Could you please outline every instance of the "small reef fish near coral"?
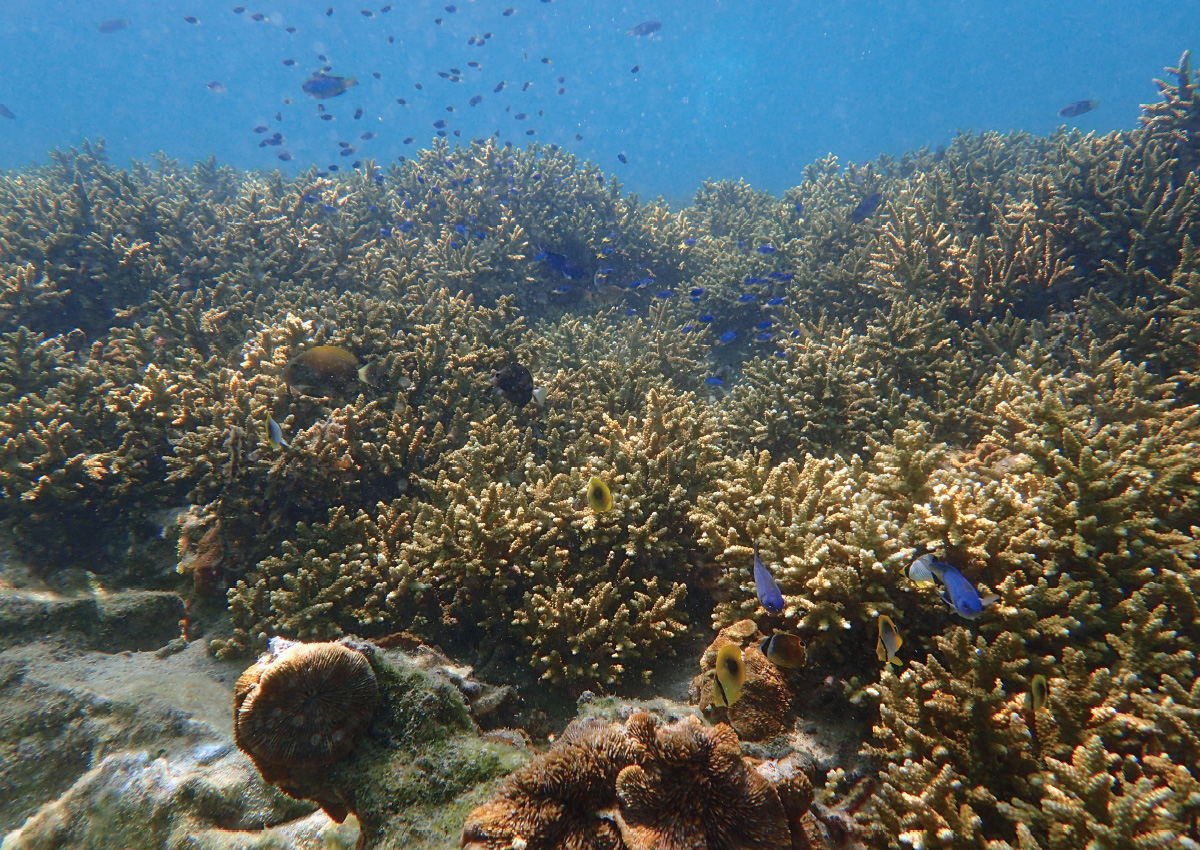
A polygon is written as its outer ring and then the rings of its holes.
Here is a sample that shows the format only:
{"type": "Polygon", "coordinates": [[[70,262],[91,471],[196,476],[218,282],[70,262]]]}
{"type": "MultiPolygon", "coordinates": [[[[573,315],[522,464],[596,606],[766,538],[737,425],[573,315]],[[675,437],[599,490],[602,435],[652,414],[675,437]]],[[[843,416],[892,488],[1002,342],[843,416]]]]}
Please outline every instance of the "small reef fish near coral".
{"type": "MultiPolygon", "coordinates": [[[[83,669],[100,657],[187,671],[218,695],[229,725],[204,729],[165,710],[169,743],[109,730],[112,706],[99,676],[78,705],[50,697],[44,718],[0,724],[5,849],[134,816],[89,815],[94,805],[163,804],[144,839],[126,830],[103,846],[1200,849],[1200,79],[1185,52],[1133,126],[1100,133],[1055,121],[1056,105],[1089,92],[1062,81],[1037,104],[1041,132],[961,132],[944,143],[848,163],[832,155],[795,166],[789,187],[767,192],[744,179],[704,179],[684,203],[648,198],[623,181],[640,169],[668,167],[619,132],[590,161],[569,140],[581,141],[601,109],[573,93],[595,83],[574,42],[553,26],[567,4],[316,7],[300,13],[212,6],[168,13],[193,47],[261,32],[285,78],[266,94],[218,62],[204,65],[192,91],[206,103],[239,111],[249,152],[275,170],[217,163],[127,162],[99,140],[53,150],[45,162],[0,172],[0,708],[58,684],[32,663],[60,655],[83,669]],[[153,606],[154,645],[127,651],[105,643],[135,604],[153,606]],[[347,18],[367,34],[356,57],[334,55],[321,27],[347,18]],[[402,47],[412,62],[368,63],[402,47]],[[253,818],[227,795],[264,802],[253,818]]],[[[670,62],[710,64],[696,11],[604,12],[605,56],[631,102],[670,62]]],[[[112,50],[147,36],[145,22],[93,15],[81,35],[112,50]]],[[[5,130],[23,130],[38,107],[20,88],[5,94],[5,130]]],[[[680,87],[671,97],[710,117],[709,94],[680,87]]],[[[1100,102],[1080,99],[1057,111],[1080,118],[1100,102]]]]}

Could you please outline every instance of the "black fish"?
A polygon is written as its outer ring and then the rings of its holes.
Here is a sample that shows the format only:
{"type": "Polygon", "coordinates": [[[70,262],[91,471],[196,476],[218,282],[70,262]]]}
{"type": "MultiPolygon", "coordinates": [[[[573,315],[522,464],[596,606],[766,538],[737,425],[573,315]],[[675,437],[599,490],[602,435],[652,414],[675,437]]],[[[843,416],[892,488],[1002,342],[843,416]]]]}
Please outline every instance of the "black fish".
{"type": "Polygon", "coordinates": [[[1092,100],[1083,100],[1068,104],[1058,111],[1060,117],[1076,117],[1086,113],[1095,109],[1099,106],[1099,102],[1092,100]]]}
{"type": "Polygon", "coordinates": [[[533,376],[526,367],[518,363],[512,363],[498,370],[491,379],[492,386],[508,400],[519,408],[526,406],[533,398],[534,385],[533,376]]]}
{"type": "Polygon", "coordinates": [[[866,196],[850,214],[850,220],[855,223],[860,223],[864,221],[874,213],[879,207],[883,200],[883,194],[876,192],[866,196]]]}
{"type": "Polygon", "coordinates": [[[628,35],[639,36],[644,36],[653,34],[661,30],[662,24],[658,21],[652,20],[648,20],[637,25],[627,32],[628,35]]]}
{"type": "Polygon", "coordinates": [[[558,273],[569,279],[579,279],[584,277],[585,273],[575,265],[564,255],[547,251],[543,251],[534,257],[534,261],[543,261],[558,273]]]}

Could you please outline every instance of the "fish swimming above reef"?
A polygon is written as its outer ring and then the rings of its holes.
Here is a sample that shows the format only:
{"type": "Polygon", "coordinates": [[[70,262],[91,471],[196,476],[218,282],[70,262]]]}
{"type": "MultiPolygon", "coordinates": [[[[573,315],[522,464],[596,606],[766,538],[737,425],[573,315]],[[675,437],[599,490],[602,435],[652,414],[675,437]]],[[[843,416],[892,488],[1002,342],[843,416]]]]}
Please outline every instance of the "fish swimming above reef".
{"type": "Polygon", "coordinates": [[[740,698],[746,675],[744,660],[740,648],[734,644],[725,644],[718,652],[715,667],[713,701],[715,705],[725,707],[731,706],[740,698]]]}
{"type": "Polygon", "coordinates": [[[314,75],[302,84],[302,90],[307,94],[316,99],[326,99],[344,94],[351,87],[357,85],[355,77],[348,77],[330,76],[318,71],[312,74],[314,75]]]}
{"type": "Polygon", "coordinates": [[[556,272],[569,279],[580,279],[586,277],[585,272],[573,263],[564,255],[555,252],[543,251],[533,257],[534,262],[544,262],[556,272]]]}
{"type": "Polygon", "coordinates": [[[663,28],[661,22],[654,20],[649,20],[640,23],[627,31],[626,35],[639,36],[648,36],[660,31],[663,28]]]}
{"type": "Polygon", "coordinates": [[[903,642],[901,635],[888,615],[881,613],[878,617],[878,636],[876,649],[879,660],[891,665],[899,666],[901,662],[896,655],[903,642]]]}
{"type": "Polygon", "coordinates": [[[937,579],[942,585],[941,595],[944,601],[960,616],[967,619],[975,619],[980,616],[985,608],[996,603],[999,598],[994,595],[981,597],[973,584],[963,576],[961,572],[951,565],[936,561],[932,555],[926,554],[917,559],[910,565],[909,574],[910,579],[917,583],[927,583],[937,579]]]}
{"type": "Polygon", "coordinates": [[[758,598],[764,609],[773,614],[781,614],[785,607],[785,601],[777,584],[771,573],[761,560],[755,546],[753,571],[758,598]]]}
{"type": "Polygon", "coordinates": [[[524,366],[518,363],[512,363],[503,367],[493,374],[490,382],[496,393],[502,396],[519,408],[525,407],[535,396],[536,390],[533,377],[529,370],[524,366]]]}
{"type": "Polygon", "coordinates": [[[1059,110],[1058,115],[1062,117],[1066,117],[1070,118],[1077,117],[1098,108],[1100,102],[1093,100],[1082,100],[1068,104],[1059,110]]]}
{"type": "Polygon", "coordinates": [[[284,370],[284,380],[292,388],[301,392],[317,391],[327,394],[345,393],[357,380],[361,380],[360,366],[355,355],[343,348],[331,345],[320,345],[306,350],[290,360],[284,370]]]}
{"type": "Polygon", "coordinates": [[[764,639],[759,646],[761,652],[777,667],[788,669],[797,669],[805,666],[807,659],[807,654],[804,642],[796,635],[777,631],[773,636],[764,639]]]}
{"type": "Polygon", "coordinates": [[[855,208],[850,214],[849,219],[855,223],[860,223],[864,221],[874,213],[879,207],[884,199],[882,193],[875,192],[866,196],[855,208]]]}
{"type": "Polygon", "coordinates": [[[607,484],[600,477],[592,476],[588,482],[587,491],[587,499],[589,507],[596,513],[602,513],[611,510],[613,503],[611,491],[607,484]]]}
{"type": "Polygon", "coordinates": [[[275,421],[268,410],[265,429],[269,444],[276,449],[290,447],[289,443],[283,436],[281,428],[275,421]]]}

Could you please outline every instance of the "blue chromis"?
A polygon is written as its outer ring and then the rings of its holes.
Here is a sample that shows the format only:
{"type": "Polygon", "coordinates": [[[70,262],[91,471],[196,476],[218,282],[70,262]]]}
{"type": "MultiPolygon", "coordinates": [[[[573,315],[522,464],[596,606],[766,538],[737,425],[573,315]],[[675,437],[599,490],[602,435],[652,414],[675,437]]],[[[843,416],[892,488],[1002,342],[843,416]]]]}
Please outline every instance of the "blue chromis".
{"type": "Polygon", "coordinates": [[[849,217],[852,222],[856,223],[860,223],[864,221],[876,211],[882,203],[883,199],[883,195],[877,191],[866,196],[855,208],[851,213],[849,217]]]}
{"type": "Polygon", "coordinates": [[[754,552],[754,565],[753,570],[757,594],[760,602],[765,610],[772,614],[781,614],[785,607],[785,600],[772,574],[760,559],[756,546],[754,552]]]}
{"type": "Polygon", "coordinates": [[[951,565],[936,561],[932,555],[927,554],[918,558],[910,565],[909,574],[910,579],[917,583],[928,583],[938,579],[942,585],[941,596],[946,603],[960,616],[966,619],[975,619],[980,616],[985,608],[996,603],[999,597],[991,594],[981,597],[974,585],[962,575],[960,571],[951,565]]]}
{"type": "Polygon", "coordinates": [[[876,649],[879,660],[891,665],[899,666],[900,662],[896,654],[903,642],[901,635],[888,615],[881,613],[878,617],[878,636],[876,649]]]}
{"type": "Polygon", "coordinates": [[[284,438],[280,426],[274,420],[270,412],[268,410],[266,422],[266,433],[268,441],[273,448],[278,449],[282,447],[289,447],[290,444],[284,438]]]}
{"type": "Polygon", "coordinates": [[[346,77],[330,76],[318,71],[312,74],[314,75],[302,84],[302,90],[307,94],[316,99],[324,99],[342,95],[351,87],[357,85],[355,77],[346,77]]]}
{"type": "Polygon", "coordinates": [[[1044,708],[1048,702],[1049,694],[1048,682],[1043,674],[1037,674],[1032,679],[1030,683],[1030,690],[1025,696],[1024,703],[1026,710],[1037,712],[1044,708]]]}
{"type": "Polygon", "coordinates": [[[715,677],[713,693],[713,703],[718,706],[726,707],[731,706],[740,698],[746,675],[744,660],[740,648],[734,644],[725,644],[718,652],[715,668],[715,677]]]}
{"type": "Polygon", "coordinates": [[[771,637],[765,639],[759,644],[759,648],[768,659],[777,667],[789,669],[797,669],[805,666],[807,658],[805,645],[799,637],[793,634],[778,632],[771,637]]]}
{"type": "Polygon", "coordinates": [[[592,476],[588,482],[587,491],[587,499],[589,507],[596,513],[602,513],[611,510],[613,504],[611,491],[605,482],[597,476],[592,476]]]}

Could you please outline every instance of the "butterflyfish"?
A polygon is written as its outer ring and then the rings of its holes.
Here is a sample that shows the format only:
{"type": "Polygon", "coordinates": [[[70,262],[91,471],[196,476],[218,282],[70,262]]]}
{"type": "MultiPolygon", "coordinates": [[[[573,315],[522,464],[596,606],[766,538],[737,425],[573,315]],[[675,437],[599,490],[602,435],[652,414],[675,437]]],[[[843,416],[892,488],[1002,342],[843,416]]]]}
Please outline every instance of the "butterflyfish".
{"type": "Polygon", "coordinates": [[[596,476],[592,476],[588,483],[587,490],[587,499],[589,507],[596,513],[603,513],[612,509],[612,497],[610,489],[604,481],[596,476]]]}
{"type": "Polygon", "coordinates": [[[268,410],[266,422],[266,434],[269,442],[272,447],[278,449],[282,447],[289,447],[289,442],[284,439],[280,426],[274,420],[268,410]]]}
{"type": "Polygon", "coordinates": [[[284,370],[284,380],[292,387],[302,391],[314,389],[329,393],[343,393],[360,378],[360,365],[355,355],[342,347],[331,345],[318,345],[303,351],[289,361],[284,370]]]}
{"type": "Polygon", "coordinates": [[[903,642],[902,638],[889,616],[881,613],[878,617],[878,636],[876,649],[879,660],[889,664],[899,666],[901,663],[896,654],[903,642]]]}
{"type": "Polygon", "coordinates": [[[1048,683],[1044,675],[1038,674],[1032,678],[1030,685],[1030,690],[1025,696],[1025,708],[1035,712],[1039,711],[1045,707],[1048,701],[1049,691],[1048,683]]]}
{"type": "Polygon", "coordinates": [[[933,556],[926,554],[914,561],[909,570],[909,578],[918,583],[927,583],[936,580],[942,584],[941,596],[956,614],[966,619],[977,619],[985,608],[996,603],[999,598],[995,595],[980,596],[975,586],[956,568],[948,564],[936,561],[933,556]]]}
{"type": "Polygon", "coordinates": [[[787,633],[777,632],[772,636],[764,639],[759,646],[764,655],[777,667],[789,669],[796,669],[806,666],[806,648],[804,642],[796,635],[787,633]]]}
{"type": "Polygon", "coordinates": [[[534,379],[528,368],[518,363],[512,363],[501,368],[492,376],[491,383],[497,393],[519,408],[525,407],[534,397],[534,379]]]}
{"type": "Polygon", "coordinates": [[[719,650],[716,661],[713,699],[714,705],[729,707],[740,698],[746,675],[744,662],[740,648],[733,644],[727,644],[719,650]]]}

